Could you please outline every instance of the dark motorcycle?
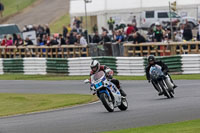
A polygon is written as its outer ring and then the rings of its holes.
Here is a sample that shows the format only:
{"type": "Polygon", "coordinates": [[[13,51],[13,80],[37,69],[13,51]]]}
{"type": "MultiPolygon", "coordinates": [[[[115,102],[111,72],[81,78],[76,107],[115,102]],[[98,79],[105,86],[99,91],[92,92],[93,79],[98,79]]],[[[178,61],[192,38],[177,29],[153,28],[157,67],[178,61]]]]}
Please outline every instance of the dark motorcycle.
{"type": "Polygon", "coordinates": [[[162,91],[164,95],[168,98],[173,98],[174,92],[173,85],[171,83],[168,75],[164,75],[164,73],[162,71],[160,66],[156,65],[152,66],[151,65],[150,72],[150,76],[152,84],[159,90],[157,91],[162,91]]]}

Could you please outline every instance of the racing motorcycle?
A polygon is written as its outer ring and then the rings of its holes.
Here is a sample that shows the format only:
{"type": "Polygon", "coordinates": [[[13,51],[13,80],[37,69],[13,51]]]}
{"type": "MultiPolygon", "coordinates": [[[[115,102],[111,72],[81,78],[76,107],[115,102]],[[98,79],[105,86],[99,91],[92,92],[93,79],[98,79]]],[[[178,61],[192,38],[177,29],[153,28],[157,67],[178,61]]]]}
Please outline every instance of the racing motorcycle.
{"type": "Polygon", "coordinates": [[[128,103],[126,97],[121,96],[121,94],[118,88],[107,78],[106,74],[102,71],[99,72],[91,76],[91,81],[90,81],[87,79],[83,82],[91,84],[90,85],[90,89],[94,91],[94,95],[95,93],[101,101],[104,106],[107,110],[107,111],[112,112],[114,111],[114,108],[118,107],[121,111],[127,110],[128,106],[128,103]]]}
{"type": "Polygon", "coordinates": [[[150,74],[151,81],[153,84],[153,81],[155,86],[158,90],[162,90],[164,95],[168,98],[173,98],[174,96],[173,97],[174,93],[173,84],[172,84],[168,75],[164,75],[164,73],[162,71],[161,67],[158,65],[153,65],[155,66],[151,66],[150,71],[149,70],[150,74]]]}

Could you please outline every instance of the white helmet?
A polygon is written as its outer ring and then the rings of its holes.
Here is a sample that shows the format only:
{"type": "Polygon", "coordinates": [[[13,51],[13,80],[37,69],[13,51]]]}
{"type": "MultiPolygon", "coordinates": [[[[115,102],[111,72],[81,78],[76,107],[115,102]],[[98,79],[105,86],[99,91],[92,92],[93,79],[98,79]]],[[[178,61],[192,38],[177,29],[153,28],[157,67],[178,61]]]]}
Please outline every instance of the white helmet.
{"type": "Polygon", "coordinates": [[[90,65],[91,68],[94,73],[99,71],[100,67],[100,65],[99,61],[95,60],[93,60],[90,65]]]}

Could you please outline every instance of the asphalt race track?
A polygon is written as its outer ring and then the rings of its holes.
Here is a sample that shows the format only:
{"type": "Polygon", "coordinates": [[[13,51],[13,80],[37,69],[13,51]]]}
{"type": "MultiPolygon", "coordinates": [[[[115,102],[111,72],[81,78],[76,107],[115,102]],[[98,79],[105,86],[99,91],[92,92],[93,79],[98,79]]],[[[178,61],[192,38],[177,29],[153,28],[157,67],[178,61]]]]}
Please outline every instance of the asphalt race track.
{"type": "MultiPolygon", "coordinates": [[[[157,93],[147,81],[122,81],[122,85],[124,89],[128,94],[129,110],[122,112],[117,109],[112,113],[108,113],[100,102],[96,103],[69,108],[58,110],[46,112],[30,114],[26,115],[22,115],[11,117],[0,118],[0,133],[93,133],[97,132],[143,126],[167,123],[196,119],[200,119],[200,84],[199,80],[179,80],[175,83],[179,86],[176,90],[175,99],[167,99],[161,96],[162,97],[157,96],[157,93]]],[[[0,81],[0,93],[62,93],[77,93],[90,94],[88,87],[88,85],[84,85],[81,81],[0,81]]]]}

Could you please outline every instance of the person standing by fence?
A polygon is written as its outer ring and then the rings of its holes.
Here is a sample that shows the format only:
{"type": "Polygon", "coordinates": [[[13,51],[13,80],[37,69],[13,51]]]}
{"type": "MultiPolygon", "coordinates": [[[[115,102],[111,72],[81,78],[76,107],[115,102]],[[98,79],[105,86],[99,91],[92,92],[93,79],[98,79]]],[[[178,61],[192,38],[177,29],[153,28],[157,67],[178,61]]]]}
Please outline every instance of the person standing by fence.
{"type": "Polygon", "coordinates": [[[109,30],[113,31],[115,22],[112,18],[111,16],[110,18],[107,22],[109,27],[109,30]]]}
{"type": "Polygon", "coordinates": [[[3,16],[4,7],[3,3],[0,2],[0,18],[4,17],[3,16]]]}

